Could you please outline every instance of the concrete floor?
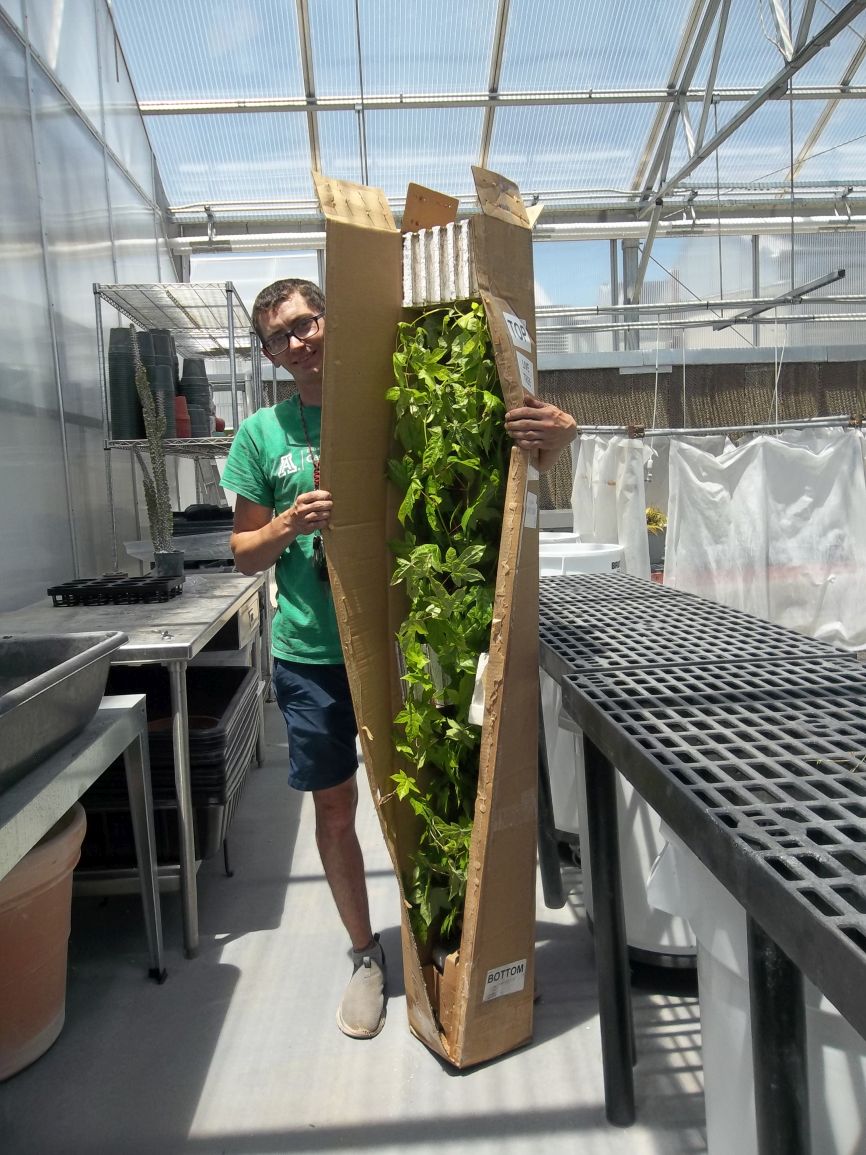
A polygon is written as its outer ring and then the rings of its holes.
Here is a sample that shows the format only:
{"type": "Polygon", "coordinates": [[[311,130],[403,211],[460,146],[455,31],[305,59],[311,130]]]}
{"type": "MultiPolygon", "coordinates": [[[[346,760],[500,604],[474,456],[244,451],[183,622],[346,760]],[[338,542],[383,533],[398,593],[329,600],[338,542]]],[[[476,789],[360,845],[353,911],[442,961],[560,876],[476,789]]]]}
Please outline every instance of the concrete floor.
{"type": "Polygon", "coordinates": [[[394,1152],[489,1155],[574,1152],[588,1155],[695,1155],[706,1151],[698,1005],[692,996],[635,992],[637,1123],[630,1129],[613,1128],[605,1121],[592,945],[582,907],[579,869],[566,867],[570,899],[563,910],[547,910],[539,898],[537,933],[537,1003],[534,1041],[522,1050],[463,1073],[445,1066],[408,1032],[400,966],[398,894],[365,783],[359,829],[367,857],[372,912],[390,963],[388,1020],[374,1041],[353,1041],[339,1033],[333,1016],[351,970],[344,940],[314,848],[310,803],[284,786],[287,753],[284,726],[274,706],[268,706],[266,764],[252,770],[229,836],[235,876],[225,877],[219,856],[203,863],[199,875],[201,951],[195,960],[183,959],[178,895],[163,895],[168,981],[160,987],[147,978],[142,925],[137,896],[74,899],[66,1025],[56,1044],[32,1066],[0,1086],[0,1149],[4,1155],[271,1155],[287,1152],[394,1152]]]}

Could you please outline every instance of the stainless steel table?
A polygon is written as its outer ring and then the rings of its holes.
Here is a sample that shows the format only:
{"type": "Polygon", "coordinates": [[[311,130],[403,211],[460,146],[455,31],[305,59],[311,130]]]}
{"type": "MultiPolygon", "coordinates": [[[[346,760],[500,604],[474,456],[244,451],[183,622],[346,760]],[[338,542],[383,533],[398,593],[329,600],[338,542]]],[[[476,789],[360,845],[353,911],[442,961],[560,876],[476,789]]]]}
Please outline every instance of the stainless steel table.
{"type": "Polygon", "coordinates": [[[0,795],[0,878],[6,875],[121,754],[124,760],[150,962],[150,976],[161,982],[164,978],[162,933],[150,778],[145,695],[106,696],[88,726],[56,753],[0,795]]]}
{"type": "MultiPolygon", "coordinates": [[[[64,633],[122,629],[129,640],[112,654],[112,665],[162,664],[168,670],[171,690],[175,788],[177,797],[180,852],[180,883],[185,954],[190,958],[196,955],[199,941],[195,858],[190,783],[189,741],[187,710],[186,667],[227,622],[246,607],[264,584],[265,574],[255,575],[187,575],[182,595],[169,601],[145,604],[66,607],[55,607],[49,599],[0,616],[0,631],[12,633],[64,633]]],[[[257,672],[261,671],[261,637],[255,633],[252,662],[257,672]]],[[[260,752],[263,714],[260,707],[260,752]]]]}

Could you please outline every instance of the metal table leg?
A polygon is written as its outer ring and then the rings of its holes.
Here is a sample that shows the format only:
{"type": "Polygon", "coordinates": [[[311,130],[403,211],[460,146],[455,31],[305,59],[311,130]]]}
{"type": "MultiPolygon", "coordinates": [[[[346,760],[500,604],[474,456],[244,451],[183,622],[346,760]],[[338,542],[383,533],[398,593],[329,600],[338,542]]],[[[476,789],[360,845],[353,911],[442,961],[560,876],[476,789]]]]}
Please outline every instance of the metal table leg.
{"type": "Polygon", "coordinates": [[[584,734],[587,818],[594,915],[594,930],[606,1113],[609,1123],[626,1127],[635,1121],[634,1082],[632,1064],[633,1030],[628,957],[620,869],[615,768],[584,734]]]}
{"type": "Polygon", "coordinates": [[[251,657],[252,665],[256,675],[257,711],[258,720],[257,724],[256,751],[256,761],[260,768],[264,763],[264,694],[262,664],[262,645],[261,634],[257,633],[254,638],[251,657]]]}
{"type": "Polygon", "coordinates": [[[550,909],[561,909],[565,904],[566,900],[555,830],[541,695],[539,689],[538,768],[538,855],[543,894],[546,907],[550,909]]]}
{"type": "Polygon", "coordinates": [[[761,1155],[811,1155],[807,1074],[805,1012],[802,974],[777,945],[752,918],[747,918],[751,1026],[758,1150],[761,1155]]]}
{"type": "Polygon", "coordinates": [[[149,952],[151,961],[150,976],[161,983],[166,977],[163,961],[163,943],[159,889],[156,863],[153,809],[145,710],[143,703],[141,707],[143,733],[125,750],[123,755],[137,864],[149,952]]]}
{"type": "Polygon", "coordinates": [[[180,853],[180,881],[185,955],[189,958],[195,957],[198,951],[198,924],[196,870],[193,824],[194,818],[191,801],[189,741],[186,682],[186,664],[183,660],[166,663],[169,672],[171,691],[175,786],[177,798],[180,853]]]}

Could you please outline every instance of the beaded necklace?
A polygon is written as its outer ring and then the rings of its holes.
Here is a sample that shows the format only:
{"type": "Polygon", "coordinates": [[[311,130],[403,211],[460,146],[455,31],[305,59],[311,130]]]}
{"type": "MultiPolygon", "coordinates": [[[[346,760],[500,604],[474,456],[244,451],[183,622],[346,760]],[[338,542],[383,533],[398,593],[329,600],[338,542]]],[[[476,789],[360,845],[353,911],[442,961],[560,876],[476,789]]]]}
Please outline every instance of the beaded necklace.
{"type": "Polygon", "coordinates": [[[314,452],[306,423],[304,403],[298,394],[299,409],[302,425],[311,460],[313,464],[314,480],[314,489],[319,491],[320,485],[320,470],[319,466],[320,458],[320,453],[314,452]]]}

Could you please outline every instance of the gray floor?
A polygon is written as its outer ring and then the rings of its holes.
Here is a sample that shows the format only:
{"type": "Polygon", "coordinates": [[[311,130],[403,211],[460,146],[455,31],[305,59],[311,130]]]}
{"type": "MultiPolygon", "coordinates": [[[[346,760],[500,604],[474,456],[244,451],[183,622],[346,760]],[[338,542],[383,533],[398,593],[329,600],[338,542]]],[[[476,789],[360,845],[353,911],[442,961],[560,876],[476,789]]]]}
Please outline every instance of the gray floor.
{"type": "Polygon", "coordinates": [[[234,878],[224,877],[219,857],[203,863],[199,875],[202,952],[191,962],[181,955],[178,895],[162,896],[169,978],[161,987],[147,979],[139,903],[132,895],[74,900],[66,1026],[56,1044],[32,1066],[0,1086],[0,1150],[6,1155],[174,1155],[278,1155],[283,1152],[467,1152],[485,1155],[531,1152],[618,1155],[694,1155],[706,1151],[698,1007],[694,998],[635,992],[638,1124],[622,1131],[605,1123],[592,949],[580,897],[580,871],[568,868],[569,902],[563,910],[548,911],[538,897],[536,1034],[530,1046],[479,1068],[460,1073],[445,1066],[408,1032],[400,968],[398,895],[365,786],[360,827],[368,863],[372,909],[391,965],[388,1021],[380,1037],[364,1043],[343,1037],[333,1017],[350,970],[344,935],[335,915],[315,851],[309,803],[284,787],[285,734],[274,706],[267,707],[267,764],[252,771],[231,832],[234,878]]]}

